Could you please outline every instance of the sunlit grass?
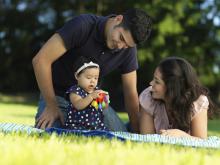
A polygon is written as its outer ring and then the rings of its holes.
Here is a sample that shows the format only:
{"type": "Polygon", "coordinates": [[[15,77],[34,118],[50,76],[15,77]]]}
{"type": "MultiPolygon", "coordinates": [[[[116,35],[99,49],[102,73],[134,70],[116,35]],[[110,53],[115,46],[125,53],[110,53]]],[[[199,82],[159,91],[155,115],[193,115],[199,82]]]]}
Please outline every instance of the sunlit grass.
{"type": "MultiPolygon", "coordinates": [[[[37,106],[35,105],[28,105],[9,103],[1,103],[0,101],[0,122],[15,123],[21,124],[34,125],[34,118],[37,108],[37,106]]],[[[213,136],[213,135],[217,136],[216,135],[220,136],[220,126],[219,128],[220,123],[220,119],[217,119],[213,120],[209,120],[208,130],[209,130],[208,134],[213,136]]],[[[125,124],[128,120],[128,116],[127,113],[120,112],[122,113],[118,113],[119,117],[124,121],[125,124]]]]}
{"type": "MultiPolygon", "coordinates": [[[[0,101],[0,122],[14,123],[23,124],[34,125],[34,117],[36,113],[37,109],[37,106],[35,105],[27,105],[10,103],[1,103],[0,101]]],[[[128,115],[125,113],[118,113],[120,118],[125,122],[129,121],[128,120],[128,115]]]]}
{"type": "MultiPolygon", "coordinates": [[[[24,133],[12,133],[6,134],[0,132],[0,156],[1,154],[0,164],[23,165],[28,164],[35,165],[42,164],[46,165],[71,164],[87,164],[91,165],[102,164],[112,164],[110,165],[118,164],[122,165],[139,164],[161,164],[165,165],[182,164],[196,165],[213,164],[211,165],[219,164],[220,160],[220,150],[216,149],[196,148],[179,146],[177,145],[171,145],[155,143],[140,143],[128,141],[123,142],[115,139],[110,140],[103,138],[92,138],[70,135],[65,135],[59,136],[55,134],[51,135],[44,134],[40,136],[38,135],[28,135],[24,133]]],[[[36,112],[36,104],[30,104],[19,102],[13,103],[13,99],[8,101],[0,101],[0,122],[16,123],[21,124],[34,125],[34,116],[36,112]]],[[[220,120],[209,121],[209,135],[220,136],[220,120]]],[[[125,122],[128,121],[128,117],[126,113],[119,113],[120,118],[125,122]]]]}
{"type": "Polygon", "coordinates": [[[0,103],[0,122],[15,123],[23,124],[34,125],[34,116],[36,112],[36,106],[28,105],[16,104],[0,103]]]}
{"type": "Polygon", "coordinates": [[[136,143],[128,141],[124,142],[116,140],[110,140],[98,138],[90,138],[71,136],[58,136],[54,134],[51,136],[28,136],[24,134],[16,135],[18,134],[4,134],[0,133],[0,148],[1,146],[0,155],[1,155],[0,164],[29,164],[33,165],[38,164],[86,164],[92,165],[101,164],[132,164],[161,164],[165,165],[180,164],[194,165],[213,164],[211,165],[217,164],[220,160],[220,151],[211,149],[203,149],[187,147],[183,147],[172,145],[165,145],[150,143],[136,143]]]}

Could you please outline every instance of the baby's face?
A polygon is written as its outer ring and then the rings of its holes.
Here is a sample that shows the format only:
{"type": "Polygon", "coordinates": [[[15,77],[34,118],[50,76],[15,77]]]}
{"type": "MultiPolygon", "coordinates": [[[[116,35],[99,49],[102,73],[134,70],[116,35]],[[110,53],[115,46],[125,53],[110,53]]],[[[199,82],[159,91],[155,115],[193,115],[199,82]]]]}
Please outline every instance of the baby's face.
{"type": "Polygon", "coordinates": [[[78,85],[83,88],[83,89],[89,93],[93,92],[96,86],[97,86],[99,75],[99,68],[90,68],[83,70],[83,72],[79,75],[77,77],[78,85]]]}

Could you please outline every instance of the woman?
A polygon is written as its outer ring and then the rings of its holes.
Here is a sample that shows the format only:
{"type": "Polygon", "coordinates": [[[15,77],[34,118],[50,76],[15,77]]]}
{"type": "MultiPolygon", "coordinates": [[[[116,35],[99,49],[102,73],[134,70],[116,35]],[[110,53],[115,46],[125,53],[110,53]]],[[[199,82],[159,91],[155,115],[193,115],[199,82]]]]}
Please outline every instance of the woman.
{"type": "Polygon", "coordinates": [[[179,137],[190,137],[207,138],[207,130],[208,114],[213,114],[213,104],[208,95],[208,90],[201,85],[193,68],[190,63],[185,60],[181,58],[175,57],[169,57],[162,61],[155,70],[153,79],[150,83],[150,87],[146,88],[139,97],[140,105],[140,134],[146,134],[157,133],[163,135],[179,137]]]}

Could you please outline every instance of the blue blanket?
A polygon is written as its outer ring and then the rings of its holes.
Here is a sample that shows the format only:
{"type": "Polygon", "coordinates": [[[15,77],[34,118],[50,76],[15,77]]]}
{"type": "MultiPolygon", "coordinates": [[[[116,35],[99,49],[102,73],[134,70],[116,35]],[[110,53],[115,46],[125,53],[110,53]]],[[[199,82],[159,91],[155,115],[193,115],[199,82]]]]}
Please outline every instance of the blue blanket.
{"type": "Polygon", "coordinates": [[[48,133],[50,134],[56,132],[54,133],[61,134],[72,134],[82,136],[96,137],[94,136],[108,138],[110,139],[115,138],[122,140],[128,140],[136,142],[160,143],[165,144],[173,144],[185,146],[198,147],[211,148],[215,148],[220,149],[220,138],[215,136],[211,136],[206,139],[195,139],[183,137],[181,138],[172,137],[164,136],[156,134],[151,134],[143,135],[125,132],[117,132],[107,131],[93,130],[95,131],[89,130],[71,130],[55,128],[51,128],[44,130],[35,128],[31,126],[19,124],[9,123],[0,123],[0,131],[3,132],[7,133],[14,132],[25,132],[29,134],[36,133],[40,133],[38,134],[44,133],[48,133]]]}

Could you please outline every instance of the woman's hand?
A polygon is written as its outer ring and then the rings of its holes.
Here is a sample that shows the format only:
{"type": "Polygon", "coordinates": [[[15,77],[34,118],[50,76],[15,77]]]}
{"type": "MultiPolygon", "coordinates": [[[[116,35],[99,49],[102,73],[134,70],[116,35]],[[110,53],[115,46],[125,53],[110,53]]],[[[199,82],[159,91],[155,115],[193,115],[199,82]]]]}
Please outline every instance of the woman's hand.
{"type": "Polygon", "coordinates": [[[165,129],[161,130],[160,129],[160,134],[164,136],[180,137],[191,137],[189,134],[181,130],[177,129],[171,129],[163,130],[165,129]]]}

